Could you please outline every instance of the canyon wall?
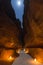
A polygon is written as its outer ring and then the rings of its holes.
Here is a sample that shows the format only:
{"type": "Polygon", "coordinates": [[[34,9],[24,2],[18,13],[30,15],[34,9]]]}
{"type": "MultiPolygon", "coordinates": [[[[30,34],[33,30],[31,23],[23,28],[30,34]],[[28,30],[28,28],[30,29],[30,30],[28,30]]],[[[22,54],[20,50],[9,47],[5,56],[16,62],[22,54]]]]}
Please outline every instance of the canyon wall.
{"type": "Polygon", "coordinates": [[[34,60],[35,58],[37,62],[38,61],[42,63],[43,63],[42,59],[43,61],[43,0],[24,0],[24,12],[23,19],[23,23],[24,37],[24,45],[25,43],[24,48],[28,50],[26,52],[31,55],[34,60]]]}
{"type": "Polygon", "coordinates": [[[7,59],[11,56],[15,56],[14,57],[18,55],[17,53],[16,55],[16,50],[19,50],[17,49],[22,47],[21,42],[22,44],[21,39],[21,33],[22,35],[21,30],[21,24],[19,20],[20,19],[16,19],[15,11],[13,9],[11,5],[11,0],[0,0],[0,61],[1,59],[4,60],[9,60],[7,59]]]}
{"type": "Polygon", "coordinates": [[[25,0],[24,3],[24,12],[23,19],[24,33],[24,39],[25,47],[43,47],[43,0],[25,0]]]}
{"type": "Polygon", "coordinates": [[[6,14],[8,16],[13,20],[17,19],[16,18],[16,17],[15,13],[11,4],[11,0],[0,0],[0,10],[3,10],[6,14]]]}

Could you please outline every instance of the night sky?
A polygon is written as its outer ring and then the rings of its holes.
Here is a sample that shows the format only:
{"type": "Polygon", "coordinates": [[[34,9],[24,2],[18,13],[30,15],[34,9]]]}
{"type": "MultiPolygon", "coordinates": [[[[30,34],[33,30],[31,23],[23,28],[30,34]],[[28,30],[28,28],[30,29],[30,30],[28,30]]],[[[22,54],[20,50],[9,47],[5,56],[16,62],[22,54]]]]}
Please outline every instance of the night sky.
{"type": "Polygon", "coordinates": [[[11,0],[11,3],[14,9],[16,14],[16,18],[18,18],[22,23],[23,18],[22,18],[24,11],[24,3],[23,5],[24,1],[25,0],[11,0]]]}

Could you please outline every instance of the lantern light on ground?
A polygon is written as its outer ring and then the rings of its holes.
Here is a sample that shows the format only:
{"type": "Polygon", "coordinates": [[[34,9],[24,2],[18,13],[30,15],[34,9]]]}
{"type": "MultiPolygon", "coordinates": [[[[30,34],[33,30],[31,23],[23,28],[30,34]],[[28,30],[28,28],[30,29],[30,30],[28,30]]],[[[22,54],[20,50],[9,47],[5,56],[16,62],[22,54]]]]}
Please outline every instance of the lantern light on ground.
{"type": "Polygon", "coordinates": [[[14,60],[14,59],[11,55],[8,59],[9,62],[10,60],[10,62],[14,60]]]}
{"type": "Polygon", "coordinates": [[[36,58],[34,60],[36,63],[36,58]]]}

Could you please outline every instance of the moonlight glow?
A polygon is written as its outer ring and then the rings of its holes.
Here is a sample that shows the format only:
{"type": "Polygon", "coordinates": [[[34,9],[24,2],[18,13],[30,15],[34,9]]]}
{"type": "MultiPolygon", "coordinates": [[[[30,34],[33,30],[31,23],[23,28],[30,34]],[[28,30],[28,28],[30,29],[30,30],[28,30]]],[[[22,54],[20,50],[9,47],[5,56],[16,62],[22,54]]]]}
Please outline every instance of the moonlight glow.
{"type": "Polygon", "coordinates": [[[18,7],[19,6],[21,5],[21,1],[19,0],[17,2],[18,7]]]}

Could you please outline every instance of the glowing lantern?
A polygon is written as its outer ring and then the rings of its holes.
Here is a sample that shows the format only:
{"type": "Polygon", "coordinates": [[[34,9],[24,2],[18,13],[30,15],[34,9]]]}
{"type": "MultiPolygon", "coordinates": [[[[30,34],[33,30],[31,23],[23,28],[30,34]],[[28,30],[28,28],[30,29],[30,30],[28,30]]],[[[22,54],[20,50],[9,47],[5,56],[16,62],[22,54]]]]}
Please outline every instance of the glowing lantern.
{"type": "Polygon", "coordinates": [[[36,58],[34,60],[36,63],[36,58]]]}
{"type": "Polygon", "coordinates": [[[25,53],[25,48],[24,51],[25,53]]]}
{"type": "Polygon", "coordinates": [[[9,61],[13,61],[14,59],[11,55],[8,59],[9,61]]]}
{"type": "Polygon", "coordinates": [[[27,48],[25,49],[24,50],[25,53],[29,53],[29,49],[27,48]]]}
{"type": "Polygon", "coordinates": [[[22,49],[19,49],[15,51],[18,53],[19,54],[21,50],[22,49]]]}

